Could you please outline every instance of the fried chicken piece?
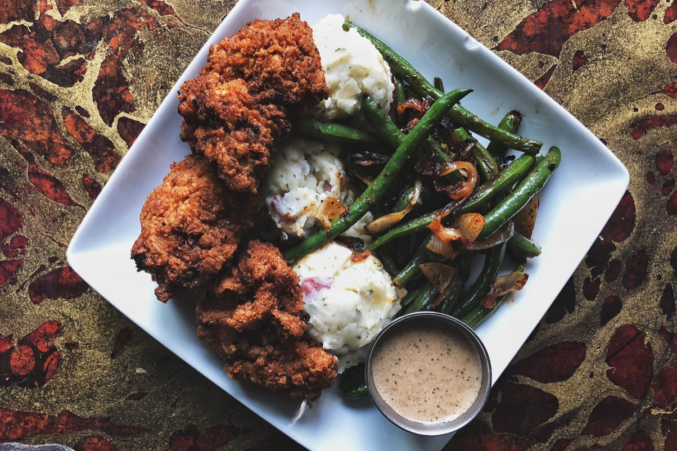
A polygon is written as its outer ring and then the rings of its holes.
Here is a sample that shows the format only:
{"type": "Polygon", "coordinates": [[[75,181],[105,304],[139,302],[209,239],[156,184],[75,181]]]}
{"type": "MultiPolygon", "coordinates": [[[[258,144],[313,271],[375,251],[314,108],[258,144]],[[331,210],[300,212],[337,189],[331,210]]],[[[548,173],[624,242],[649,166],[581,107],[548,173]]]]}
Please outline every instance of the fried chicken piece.
{"type": "Polygon", "coordinates": [[[182,162],[171,164],[171,170],[161,185],[148,196],[141,213],[142,232],[134,244],[131,253],[139,271],[143,270],[150,273],[159,286],[155,291],[159,300],[166,302],[170,297],[180,294],[187,289],[201,289],[216,276],[237,250],[238,243],[251,224],[250,217],[256,204],[256,196],[229,192],[220,180],[216,170],[205,157],[190,154],[182,162]]]}
{"type": "Polygon", "coordinates": [[[202,70],[203,74],[214,72],[220,74],[224,80],[243,79],[259,104],[279,104],[290,105],[299,104],[313,106],[329,96],[329,90],[326,83],[319,53],[313,39],[313,30],[305,21],[301,21],[299,12],[287,18],[270,21],[257,19],[250,22],[231,38],[227,38],[210,48],[207,65],[202,70]]]}
{"type": "MultiPolygon", "coordinates": [[[[256,195],[260,181],[266,173],[274,147],[273,139],[289,133],[291,127],[287,118],[287,106],[314,105],[329,95],[318,53],[312,38],[312,29],[296,14],[287,19],[272,21],[254,20],[231,38],[227,38],[210,49],[209,61],[198,78],[186,82],[179,91],[179,112],[184,118],[181,139],[187,142],[196,156],[173,165],[171,172],[163,182],[148,198],[141,213],[142,233],[133,246],[132,255],[138,269],[148,271],[159,286],[155,294],[162,302],[187,289],[202,289],[226,265],[232,257],[243,234],[252,225],[250,219],[257,202],[256,195]]],[[[274,284],[263,286],[251,311],[238,313],[243,321],[250,319],[253,323],[267,316],[271,307],[267,305],[278,297],[274,284]]],[[[280,324],[290,321],[281,311],[273,314],[280,324]]],[[[294,325],[290,330],[300,331],[300,325],[294,325]]]]}
{"type": "Polygon", "coordinates": [[[296,14],[288,19],[272,21],[254,20],[230,38],[226,38],[210,48],[208,62],[198,78],[186,82],[179,90],[179,112],[184,118],[181,139],[189,144],[193,152],[203,154],[218,164],[221,177],[229,188],[236,191],[256,193],[260,179],[265,175],[274,146],[272,139],[287,135],[291,128],[287,115],[287,108],[293,106],[314,106],[329,95],[317,49],[312,38],[312,29],[296,14]]]}
{"type": "Polygon", "coordinates": [[[283,118],[284,114],[278,111],[278,123],[276,124],[264,117],[258,109],[243,80],[237,79],[227,82],[221,82],[217,73],[210,73],[186,82],[180,89],[179,113],[184,117],[181,139],[187,142],[195,153],[204,154],[209,160],[217,163],[221,177],[229,189],[236,191],[256,193],[259,181],[265,175],[273,145],[273,128],[278,132],[288,133],[289,126],[283,118]]]}
{"type": "Polygon", "coordinates": [[[199,324],[198,337],[216,350],[224,362],[227,373],[233,379],[262,386],[278,394],[299,399],[316,400],[337,376],[337,360],[306,334],[308,316],[303,310],[304,303],[298,277],[286,263],[276,247],[253,240],[240,257],[238,265],[230,268],[226,277],[209,292],[198,304],[197,315],[199,324]]]}

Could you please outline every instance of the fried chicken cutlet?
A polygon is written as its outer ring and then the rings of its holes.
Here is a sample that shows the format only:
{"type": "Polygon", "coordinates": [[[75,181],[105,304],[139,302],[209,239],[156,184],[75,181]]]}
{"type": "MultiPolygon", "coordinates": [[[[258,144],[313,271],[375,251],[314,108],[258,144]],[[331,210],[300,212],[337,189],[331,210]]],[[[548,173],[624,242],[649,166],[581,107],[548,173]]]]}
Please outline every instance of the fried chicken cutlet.
{"type": "Polygon", "coordinates": [[[321,65],[319,53],[314,43],[310,26],[297,13],[288,18],[273,21],[253,20],[232,37],[224,39],[210,48],[208,62],[197,79],[186,82],[179,91],[179,112],[184,118],[181,139],[188,143],[195,153],[203,154],[218,165],[221,177],[229,188],[235,191],[256,193],[260,179],[265,175],[271,155],[274,151],[273,140],[289,133],[291,127],[286,117],[288,107],[301,106],[313,107],[330,95],[321,65]]]}
{"type": "Polygon", "coordinates": [[[216,72],[225,80],[244,79],[249,90],[256,98],[257,104],[266,104],[270,103],[288,105],[302,104],[313,106],[329,96],[329,91],[321,64],[320,56],[314,41],[312,28],[304,21],[300,20],[300,14],[296,13],[286,19],[279,19],[272,21],[256,19],[250,22],[236,34],[211,47],[208,58],[208,64],[202,69],[202,74],[216,72]]]}
{"type": "Polygon", "coordinates": [[[329,95],[317,50],[312,39],[312,29],[296,14],[285,20],[251,22],[231,38],[227,38],[210,49],[209,63],[198,78],[186,82],[179,91],[179,112],[184,118],[181,137],[199,157],[187,160],[172,167],[172,172],[158,189],[149,196],[141,214],[142,232],[131,251],[138,269],[148,271],[159,286],[155,293],[162,302],[185,289],[200,289],[212,281],[221,268],[227,267],[245,230],[251,226],[250,218],[256,204],[255,196],[260,180],[266,173],[274,147],[274,139],[290,133],[290,125],[286,118],[288,106],[312,106],[329,95]]]}
{"type": "Polygon", "coordinates": [[[229,192],[218,177],[217,170],[205,157],[198,155],[189,155],[181,162],[172,164],[170,173],[165,177],[162,184],[149,195],[142,209],[141,218],[142,232],[132,247],[132,256],[139,270],[148,271],[159,285],[155,292],[158,299],[165,302],[171,297],[188,289],[200,289],[217,275],[225,263],[229,261],[237,249],[238,243],[251,224],[250,217],[256,204],[256,196],[229,192]]]}
{"type": "Polygon", "coordinates": [[[224,362],[227,373],[232,379],[262,386],[278,394],[299,399],[316,400],[320,396],[322,389],[327,388],[336,379],[338,360],[310,338],[306,332],[308,315],[303,311],[304,303],[298,277],[285,261],[276,247],[253,240],[239,258],[237,266],[233,266],[224,278],[198,303],[197,314],[199,324],[198,337],[216,350],[224,362]]]}
{"type": "Polygon", "coordinates": [[[275,122],[268,119],[259,111],[243,80],[237,79],[222,83],[218,74],[210,73],[188,81],[181,88],[179,112],[184,118],[181,138],[190,145],[193,152],[204,155],[219,167],[219,174],[229,189],[240,192],[256,193],[259,181],[264,176],[269,164],[269,159],[273,146],[273,137],[288,134],[290,127],[282,112],[278,111],[275,122]]]}

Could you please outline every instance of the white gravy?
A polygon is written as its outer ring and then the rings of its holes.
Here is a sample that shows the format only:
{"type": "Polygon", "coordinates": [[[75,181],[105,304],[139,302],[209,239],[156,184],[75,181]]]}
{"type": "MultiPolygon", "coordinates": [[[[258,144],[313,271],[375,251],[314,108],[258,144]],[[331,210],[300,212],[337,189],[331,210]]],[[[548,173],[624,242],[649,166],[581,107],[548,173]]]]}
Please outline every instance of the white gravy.
{"type": "Polygon", "coordinates": [[[481,385],[482,373],[480,360],[474,348],[460,332],[452,331],[442,327],[432,325],[424,330],[418,326],[413,326],[394,336],[386,336],[375,351],[372,361],[372,371],[375,387],[385,402],[399,414],[413,421],[430,424],[453,420],[469,409],[477,398],[481,385]]]}

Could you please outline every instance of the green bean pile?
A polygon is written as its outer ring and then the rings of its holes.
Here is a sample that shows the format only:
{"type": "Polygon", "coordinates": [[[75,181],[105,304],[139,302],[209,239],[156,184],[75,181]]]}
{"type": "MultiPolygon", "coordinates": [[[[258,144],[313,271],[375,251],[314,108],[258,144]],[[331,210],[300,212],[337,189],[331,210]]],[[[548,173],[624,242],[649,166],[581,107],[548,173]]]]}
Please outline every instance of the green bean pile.
{"type": "MultiPolygon", "coordinates": [[[[370,211],[377,217],[409,208],[405,222],[379,231],[366,249],[377,256],[394,279],[394,284],[409,291],[401,302],[400,315],[426,310],[433,310],[454,316],[474,328],[495,312],[509,295],[504,293],[486,302],[497,283],[498,273],[507,253],[517,262],[515,273],[525,273],[526,259],[540,256],[540,248],[528,238],[514,230],[513,219],[546,184],[561,162],[561,151],[553,146],[546,155],[540,155],[542,143],[516,135],[522,120],[521,113],[510,111],[497,126],[490,125],[461,106],[459,102],[470,93],[470,89],[456,89],[445,94],[441,79],[436,78],[433,86],[414,67],[381,41],[350,22],[345,22],[344,30],[354,29],[373,43],[390,65],[396,88],[394,107],[388,115],[373,98],[365,95],[360,108],[374,132],[366,132],[341,124],[302,118],[293,119],[293,132],[322,141],[337,143],[352,149],[375,149],[388,154],[387,161],[355,202],[331,222],[331,228],[311,236],[282,254],[289,264],[316,250],[345,232],[370,211]],[[453,258],[431,251],[434,221],[443,221],[445,227],[451,227],[463,214],[480,213],[485,221],[474,243],[457,246],[453,258]],[[442,263],[457,270],[455,279],[440,293],[424,275],[420,265],[442,263]],[[465,288],[473,258],[482,252],[487,254],[480,274],[466,292],[465,288]],[[422,193],[415,204],[408,205],[414,191],[412,181],[416,172],[424,181],[422,193]],[[478,181],[470,192],[458,196],[459,189],[469,186],[474,171],[478,181]],[[472,133],[490,140],[486,148],[473,138],[472,133]],[[523,152],[518,158],[505,156],[509,150],[523,152]],[[412,117],[406,113],[413,105],[420,117],[412,117]]],[[[339,385],[346,399],[367,396],[363,369],[362,365],[346,370],[339,385]]]]}

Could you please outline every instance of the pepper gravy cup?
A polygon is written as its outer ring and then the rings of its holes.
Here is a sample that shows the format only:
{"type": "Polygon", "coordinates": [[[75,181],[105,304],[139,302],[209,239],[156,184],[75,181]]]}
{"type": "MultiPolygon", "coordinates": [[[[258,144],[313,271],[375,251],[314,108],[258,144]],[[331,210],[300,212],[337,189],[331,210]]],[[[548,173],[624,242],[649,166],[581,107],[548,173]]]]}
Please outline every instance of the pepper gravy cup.
{"type": "MultiPolygon", "coordinates": [[[[477,416],[487,401],[491,387],[491,364],[486,350],[482,342],[472,329],[457,319],[437,312],[417,312],[397,319],[384,328],[374,340],[367,357],[365,368],[365,374],[367,386],[371,399],[382,414],[391,422],[402,429],[415,434],[427,436],[445,435],[456,431],[465,426],[477,416]],[[432,328],[448,333],[448,339],[459,340],[459,346],[474,350],[477,356],[481,373],[479,377],[479,390],[474,400],[465,411],[458,416],[449,419],[432,422],[426,422],[416,421],[397,412],[380,392],[374,379],[374,368],[375,358],[386,344],[396,337],[403,337],[405,333],[419,330],[429,334],[432,328]]],[[[442,393],[458,388],[448,385],[436,388],[435,396],[446,396],[442,393]]],[[[415,371],[415,366],[410,362],[401,362],[410,371],[415,371]]],[[[417,344],[411,344],[417,348],[417,344]]],[[[420,377],[426,377],[423,373],[420,377]]],[[[415,389],[410,386],[409,390],[415,389]]]]}

